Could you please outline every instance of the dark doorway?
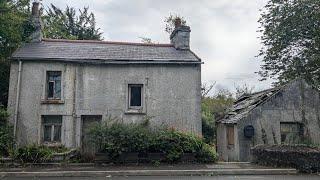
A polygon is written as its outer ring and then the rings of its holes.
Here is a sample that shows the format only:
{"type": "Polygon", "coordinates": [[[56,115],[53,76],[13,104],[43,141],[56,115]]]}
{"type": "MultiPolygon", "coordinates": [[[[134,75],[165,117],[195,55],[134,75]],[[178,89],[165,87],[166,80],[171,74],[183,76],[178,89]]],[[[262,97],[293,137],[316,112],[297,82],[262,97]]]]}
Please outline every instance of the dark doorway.
{"type": "Polygon", "coordinates": [[[81,147],[81,151],[83,158],[85,158],[87,160],[93,160],[96,152],[97,152],[98,148],[98,146],[92,142],[92,140],[90,136],[89,137],[89,132],[90,130],[93,126],[98,124],[101,123],[102,117],[101,115],[83,115],[82,117],[81,115],[82,122],[82,126],[81,147]]]}

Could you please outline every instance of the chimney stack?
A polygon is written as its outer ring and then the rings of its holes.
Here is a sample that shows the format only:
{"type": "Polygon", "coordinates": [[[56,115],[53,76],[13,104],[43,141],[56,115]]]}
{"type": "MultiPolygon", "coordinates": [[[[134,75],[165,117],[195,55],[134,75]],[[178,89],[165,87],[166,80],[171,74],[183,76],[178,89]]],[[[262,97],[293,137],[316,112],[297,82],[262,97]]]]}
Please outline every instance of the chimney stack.
{"type": "Polygon", "coordinates": [[[40,9],[39,11],[40,3],[36,0],[32,3],[32,18],[31,16],[32,23],[34,27],[34,31],[31,35],[31,42],[41,42],[42,38],[42,23],[40,15],[40,9]]]}
{"type": "Polygon", "coordinates": [[[191,31],[189,26],[182,25],[182,22],[180,18],[176,18],[174,24],[175,24],[175,28],[173,32],[171,33],[170,38],[171,42],[177,50],[189,50],[190,48],[190,44],[189,46],[190,40],[190,33],[191,31]]]}

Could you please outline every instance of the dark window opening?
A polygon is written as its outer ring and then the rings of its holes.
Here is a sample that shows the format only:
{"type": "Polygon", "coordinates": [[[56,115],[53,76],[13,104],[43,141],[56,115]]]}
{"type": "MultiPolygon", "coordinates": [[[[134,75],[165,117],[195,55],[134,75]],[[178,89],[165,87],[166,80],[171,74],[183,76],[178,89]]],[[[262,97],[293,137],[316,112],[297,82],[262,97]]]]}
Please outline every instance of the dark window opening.
{"type": "Polygon", "coordinates": [[[142,85],[129,85],[129,106],[130,108],[135,107],[141,107],[142,105],[142,85]]]}
{"type": "Polygon", "coordinates": [[[47,74],[47,98],[50,99],[61,99],[61,71],[48,71],[47,74]]]}
{"type": "Polygon", "coordinates": [[[61,134],[62,120],[62,116],[49,115],[47,116],[43,116],[43,141],[46,142],[61,142],[61,134]]]}
{"type": "Polygon", "coordinates": [[[299,144],[301,141],[301,137],[303,134],[303,128],[301,123],[295,122],[281,122],[280,125],[281,143],[284,144],[299,144]]]}

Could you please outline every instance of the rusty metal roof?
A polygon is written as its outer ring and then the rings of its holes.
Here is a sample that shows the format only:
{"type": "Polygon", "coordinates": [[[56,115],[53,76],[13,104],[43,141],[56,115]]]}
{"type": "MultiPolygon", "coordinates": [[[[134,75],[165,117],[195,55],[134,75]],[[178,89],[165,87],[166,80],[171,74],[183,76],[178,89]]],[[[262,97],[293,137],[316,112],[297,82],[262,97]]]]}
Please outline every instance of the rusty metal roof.
{"type": "Polygon", "coordinates": [[[62,60],[85,61],[89,62],[95,60],[102,63],[120,61],[131,61],[141,62],[148,61],[149,63],[158,62],[187,63],[185,62],[196,63],[201,62],[201,59],[190,50],[177,50],[170,44],[155,44],[137,43],[123,42],[101,41],[84,40],[44,39],[41,42],[27,43],[18,48],[12,56],[11,59],[30,60],[62,60]]]}

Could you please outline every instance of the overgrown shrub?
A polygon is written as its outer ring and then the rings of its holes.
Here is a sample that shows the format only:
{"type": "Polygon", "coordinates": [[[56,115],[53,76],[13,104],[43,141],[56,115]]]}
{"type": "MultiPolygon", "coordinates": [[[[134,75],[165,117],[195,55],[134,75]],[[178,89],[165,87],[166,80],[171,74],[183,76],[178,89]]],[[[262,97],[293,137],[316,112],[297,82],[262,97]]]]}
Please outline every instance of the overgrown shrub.
{"type": "Polygon", "coordinates": [[[263,165],[283,167],[290,167],[295,168],[302,172],[320,172],[320,148],[311,146],[303,145],[258,145],[251,150],[253,157],[253,162],[263,165]]]}
{"type": "Polygon", "coordinates": [[[32,145],[27,145],[29,146],[22,147],[17,149],[14,154],[14,158],[17,160],[18,160],[23,163],[38,163],[45,162],[51,159],[51,158],[53,154],[53,150],[48,147],[44,146],[32,145]]]}
{"type": "Polygon", "coordinates": [[[201,162],[214,162],[217,158],[214,148],[204,143],[203,139],[192,134],[177,131],[173,129],[161,128],[157,130],[152,130],[145,125],[137,124],[130,124],[114,123],[110,124],[106,123],[107,124],[97,125],[90,130],[91,141],[99,146],[100,152],[108,153],[113,160],[117,160],[120,154],[133,152],[142,153],[164,153],[167,162],[178,162],[185,153],[191,153],[195,154],[198,161],[201,162]]]}
{"type": "Polygon", "coordinates": [[[8,114],[6,110],[0,107],[0,157],[3,156],[8,156],[10,151],[12,151],[14,143],[13,130],[11,126],[9,126],[7,122],[8,114]]]}

